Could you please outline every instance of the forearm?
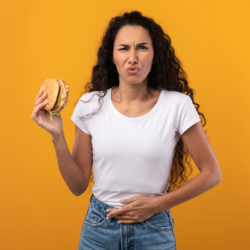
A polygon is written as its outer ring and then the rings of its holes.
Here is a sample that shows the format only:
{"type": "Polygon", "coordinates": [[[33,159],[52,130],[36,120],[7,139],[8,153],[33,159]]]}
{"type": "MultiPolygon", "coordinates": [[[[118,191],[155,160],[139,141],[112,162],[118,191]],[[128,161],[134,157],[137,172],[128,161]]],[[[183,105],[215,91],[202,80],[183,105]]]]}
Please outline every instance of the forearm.
{"type": "Polygon", "coordinates": [[[153,198],[154,200],[155,198],[155,204],[156,212],[162,212],[169,208],[173,207],[189,200],[203,193],[217,185],[220,181],[218,180],[217,175],[209,173],[204,171],[205,172],[201,172],[196,176],[187,182],[182,186],[176,190],[173,191],[162,196],[153,198]]]}
{"type": "Polygon", "coordinates": [[[63,133],[61,136],[54,137],[52,136],[51,138],[55,148],[58,163],[61,174],[68,187],[74,195],[78,196],[79,195],[85,190],[85,183],[84,176],[79,166],[77,165],[69,151],[64,135],[63,133]]]}

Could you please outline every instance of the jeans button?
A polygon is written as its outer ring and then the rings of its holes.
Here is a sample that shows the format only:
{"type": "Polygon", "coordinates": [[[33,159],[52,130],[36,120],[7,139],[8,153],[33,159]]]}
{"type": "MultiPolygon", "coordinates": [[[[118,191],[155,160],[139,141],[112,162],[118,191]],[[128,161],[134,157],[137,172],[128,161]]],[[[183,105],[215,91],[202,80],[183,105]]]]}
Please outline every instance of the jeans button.
{"type": "Polygon", "coordinates": [[[112,221],[112,217],[106,217],[107,221],[107,222],[111,222],[112,221]]]}

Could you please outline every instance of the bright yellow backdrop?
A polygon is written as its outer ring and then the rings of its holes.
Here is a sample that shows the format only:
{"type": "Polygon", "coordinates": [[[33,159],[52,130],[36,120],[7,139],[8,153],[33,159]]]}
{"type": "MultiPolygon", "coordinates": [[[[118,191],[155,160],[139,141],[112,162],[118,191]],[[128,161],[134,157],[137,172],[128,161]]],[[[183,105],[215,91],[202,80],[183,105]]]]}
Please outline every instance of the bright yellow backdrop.
{"type": "MultiPolygon", "coordinates": [[[[71,153],[74,141],[74,125],[70,118],[74,109],[73,104],[79,96],[83,86],[89,79],[95,60],[101,37],[111,18],[125,11],[139,10],[145,15],[153,18],[172,39],[172,44],[188,75],[190,86],[196,90],[195,101],[201,105],[200,110],[208,120],[205,130],[220,164],[222,172],[222,183],[200,196],[172,208],[172,215],[175,220],[175,232],[178,250],[211,250],[250,249],[249,236],[250,211],[249,184],[250,169],[248,159],[250,133],[249,132],[249,95],[250,87],[249,80],[250,34],[249,1],[234,0],[208,1],[197,0],[187,1],[105,1],[25,0],[19,1],[2,1],[0,11],[0,29],[1,121],[0,125],[1,161],[0,249],[7,250],[53,250],[58,249],[62,250],[77,249],[82,225],[89,203],[91,189],[79,197],[74,196],[67,187],[59,171],[56,156],[50,134],[37,125],[31,118],[35,99],[43,81],[48,78],[57,78],[65,80],[70,86],[69,103],[62,113],[65,136],[71,153]]],[[[194,170],[192,177],[200,173],[193,162],[194,170]]]]}

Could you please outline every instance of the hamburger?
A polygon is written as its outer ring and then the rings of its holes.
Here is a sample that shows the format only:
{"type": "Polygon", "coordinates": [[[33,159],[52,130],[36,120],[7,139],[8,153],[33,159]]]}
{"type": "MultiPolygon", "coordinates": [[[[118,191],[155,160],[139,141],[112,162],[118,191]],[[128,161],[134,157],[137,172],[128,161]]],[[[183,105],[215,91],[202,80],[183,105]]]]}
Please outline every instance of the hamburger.
{"type": "Polygon", "coordinates": [[[52,122],[52,115],[56,115],[59,116],[59,113],[63,110],[66,105],[68,101],[69,92],[69,88],[66,82],[65,81],[53,78],[49,78],[43,82],[41,88],[43,91],[43,93],[47,93],[46,99],[48,100],[47,104],[42,108],[50,113],[50,119],[52,122]]]}

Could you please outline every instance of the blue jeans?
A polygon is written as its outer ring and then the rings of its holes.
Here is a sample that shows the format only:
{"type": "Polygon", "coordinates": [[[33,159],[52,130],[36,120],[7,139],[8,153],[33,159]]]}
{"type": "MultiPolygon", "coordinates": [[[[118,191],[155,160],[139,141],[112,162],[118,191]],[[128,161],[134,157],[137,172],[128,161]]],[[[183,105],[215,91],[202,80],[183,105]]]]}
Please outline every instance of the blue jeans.
{"type": "Polygon", "coordinates": [[[100,201],[92,194],[86,216],[81,230],[80,239],[78,250],[152,250],[176,250],[176,243],[174,231],[174,220],[171,215],[169,208],[163,212],[157,213],[152,216],[143,222],[127,224],[118,224],[118,218],[107,217],[106,209],[115,207],[113,207],[100,201]]]}

